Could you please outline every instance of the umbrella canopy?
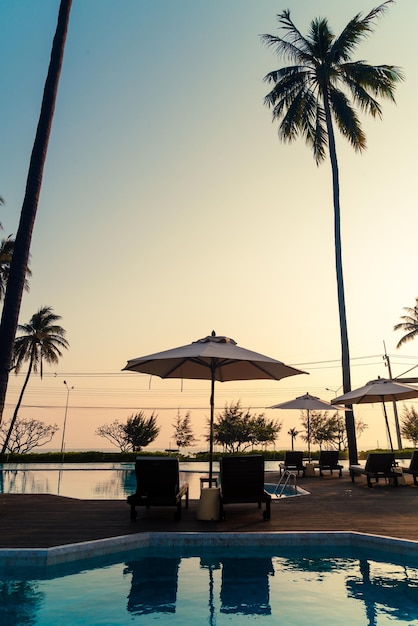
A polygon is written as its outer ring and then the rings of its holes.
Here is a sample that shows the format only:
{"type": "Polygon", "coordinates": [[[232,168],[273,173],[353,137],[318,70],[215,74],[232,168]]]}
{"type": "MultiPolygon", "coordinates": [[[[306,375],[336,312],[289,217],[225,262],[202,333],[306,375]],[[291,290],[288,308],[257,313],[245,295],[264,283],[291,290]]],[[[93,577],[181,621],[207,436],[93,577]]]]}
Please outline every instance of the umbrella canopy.
{"type": "Polygon", "coordinates": [[[369,382],[364,386],[360,388],[339,396],[332,400],[332,404],[351,404],[372,403],[384,401],[396,401],[409,399],[418,397],[418,388],[404,384],[392,379],[379,378],[369,382]]]}
{"type": "Polygon", "coordinates": [[[393,447],[385,403],[385,401],[395,401],[411,399],[418,397],[418,388],[404,384],[392,379],[377,378],[379,379],[370,381],[364,386],[360,388],[346,393],[333,399],[331,404],[358,404],[382,402],[387,431],[392,452],[393,447]]]}
{"type": "Polygon", "coordinates": [[[214,391],[215,381],[223,382],[231,381],[265,379],[270,380],[278,380],[290,376],[307,373],[287,365],[282,362],[255,352],[239,347],[234,340],[223,336],[216,336],[214,330],[211,335],[198,340],[184,346],[129,360],[124,370],[140,372],[158,376],[162,378],[197,379],[211,380],[210,417],[210,427],[209,480],[212,481],[213,447],[214,391]]]}
{"type": "Polygon", "coordinates": [[[305,395],[297,397],[298,398],[278,404],[266,408],[275,409],[287,409],[312,410],[334,410],[343,408],[341,407],[337,407],[327,401],[321,399],[308,393],[305,394],[305,395]]]}
{"type": "Polygon", "coordinates": [[[329,402],[311,395],[307,392],[306,394],[289,401],[283,402],[266,408],[275,409],[306,410],[307,412],[307,420],[308,430],[307,434],[308,442],[308,460],[311,461],[310,446],[310,410],[341,410],[342,407],[335,406],[329,402]]]}

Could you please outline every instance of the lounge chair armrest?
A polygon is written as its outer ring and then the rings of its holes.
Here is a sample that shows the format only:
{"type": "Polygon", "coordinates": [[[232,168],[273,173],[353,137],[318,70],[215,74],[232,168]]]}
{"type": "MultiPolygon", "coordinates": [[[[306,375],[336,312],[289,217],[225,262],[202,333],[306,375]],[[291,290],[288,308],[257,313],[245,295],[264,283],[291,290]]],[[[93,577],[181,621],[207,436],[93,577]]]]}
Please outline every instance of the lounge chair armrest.
{"type": "Polygon", "coordinates": [[[183,496],[187,497],[186,498],[185,507],[188,508],[189,502],[189,484],[187,483],[181,483],[179,489],[178,497],[180,501],[183,496]]]}

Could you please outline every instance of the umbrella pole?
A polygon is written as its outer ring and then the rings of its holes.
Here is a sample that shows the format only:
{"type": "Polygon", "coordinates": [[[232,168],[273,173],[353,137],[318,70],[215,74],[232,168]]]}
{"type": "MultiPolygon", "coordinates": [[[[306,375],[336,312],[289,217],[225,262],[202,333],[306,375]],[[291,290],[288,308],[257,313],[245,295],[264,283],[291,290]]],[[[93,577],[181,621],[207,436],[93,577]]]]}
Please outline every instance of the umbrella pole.
{"type": "Polygon", "coordinates": [[[211,383],[210,411],[210,428],[209,453],[209,487],[213,486],[212,485],[213,463],[213,433],[214,411],[214,399],[215,377],[215,367],[213,363],[211,367],[212,372],[211,383]]]}
{"type": "Polygon", "coordinates": [[[308,461],[310,464],[311,460],[310,443],[310,412],[308,408],[307,411],[307,427],[308,449],[308,461]]]}
{"type": "Polygon", "coordinates": [[[384,414],[387,430],[391,451],[394,452],[391,435],[389,425],[385,403],[382,397],[383,408],[384,414]]]}

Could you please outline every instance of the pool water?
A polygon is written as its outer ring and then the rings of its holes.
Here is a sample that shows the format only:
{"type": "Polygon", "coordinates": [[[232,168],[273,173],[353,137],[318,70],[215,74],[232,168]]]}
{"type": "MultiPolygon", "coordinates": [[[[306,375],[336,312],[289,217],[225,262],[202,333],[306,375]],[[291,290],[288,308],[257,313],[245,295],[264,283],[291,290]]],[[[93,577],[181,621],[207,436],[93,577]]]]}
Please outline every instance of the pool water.
{"type": "Polygon", "coordinates": [[[0,583],[0,625],[5,626],[39,625],[44,626],[86,626],[138,624],[142,626],[161,624],[172,626],[203,625],[232,626],[249,624],[295,626],[347,626],[418,625],[418,559],[362,548],[294,546],[223,547],[171,547],[144,548],[87,562],[50,567],[33,577],[28,569],[19,577],[8,570],[0,583]]]}
{"type": "MultiPolygon", "coordinates": [[[[43,493],[83,499],[116,499],[125,500],[127,496],[136,491],[136,477],[133,463],[103,463],[99,464],[8,464],[0,465],[0,493],[39,494],[43,493]]],[[[189,495],[191,499],[200,499],[200,476],[208,474],[208,467],[206,463],[189,463],[185,462],[180,464],[181,474],[181,479],[189,483],[189,495]]],[[[291,486],[285,495],[294,495],[291,486]]],[[[272,494],[276,484],[267,487],[272,494]]],[[[277,472],[278,463],[274,461],[274,468],[277,472]]],[[[215,463],[216,475],[219,467],[215,463]]]]}

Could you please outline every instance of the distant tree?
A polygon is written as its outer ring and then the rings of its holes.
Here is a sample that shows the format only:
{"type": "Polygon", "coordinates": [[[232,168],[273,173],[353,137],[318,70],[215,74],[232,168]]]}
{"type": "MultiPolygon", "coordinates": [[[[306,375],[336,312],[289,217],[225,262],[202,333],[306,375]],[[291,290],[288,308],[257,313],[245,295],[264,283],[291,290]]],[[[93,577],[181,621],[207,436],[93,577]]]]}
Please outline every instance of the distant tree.
{"type": "Polygon", "coordinates": [[[139,411],[139,412],[129,417],[126,424],[124,427],[127,439],[131,445],[134,452],[140,451],[144,447],[148,446],[153,441],[157,438],[160,429],[157,425],[156,416],[153,412],[149,418],[146,417],[143,411],[139,411]]]}
{"type": "MultiPolygon", "coordinates": [[[[335,429],[333,429],[332,435],[328,442],[335,449],[342,450],[346,450],[348,446],[348,440],[344,417],[340,413],[336,413],[334,417],[335,419],[335,429]]],[[[368,426],[361,419],[357,418],[355,420],[355,425],[357,437],[359,439],[364,431],[368,426]]]]}
{"type": "MultiPolygon", "coordinates": [[[[330,417],[327,411],[317,411],[313,410],[309,412],[309,422],[310,444],[317,444],[322,449],[323,444],[331,440],[335,433],[336,427],[335,416],[330,417]]],[[[308,443],[308,411],[301,411],[301,422],[306,432],[302,437],[308,443]]]]}
{"type": "Polygon", "coordinates": [[[19,373],[24,362],[29,361],[28,370],[9,427],[1,452],[4,453],[7,448],[18,414],[25,390],[29,381],[32,372],[39,373],[41,378],[43,374],[43,363],[52,364],[57,364],[62,354],[62,349],[68,349],[69,345],[65,337],[66,331],[56,323],[62,317],[55,314],[50,306],[40,308],[31,318],[28,324],[18,325],[18,332],[23,333],[15,339],[14,350],[14,366],[15,374],[19,373]]]}
{"type": "Polygon", "coordinates": [[[194,435],[192,429],[190,421],[190,413],[188,410],[183,418],[180,412],[178,409],[176,418],[173,424],[174,430],[174,437],[176,444],[178,448],[185,448],[189,447],[193,444],[198,441],[194,435]]]}
{"type": "Polygon", "coordinates": [[[156,421],[156,416],[153,412],[148,419],[143,411],[139,412],[128,417],[125,424],[121,423],[117,420],[108,425],[106,424],[100,427],[96,430],[96,434],[119,446],[122,452],[132,451],[137,452],[148,445],[155,440],[159,433],[159,428],[156,421]]]}
{"type": "Polygon", "coordinates": [[[294,443],[296,439],[299,434],[299,432],[296,428],[292,427],[288,432],[287,434],[291,437],[291,449],[293,452],[294,448],[294,443]]]}
{"type": "Polygon", "coordinates": [[[274,443],[278,436],[282,427],[282,423],[274,420],[267,420],[263,413],[258,415],[253,415],[251,422],[251,428],[252,432],[251,435],[252,439],[251,444],[255,446],[260,444],[264,446],[270,443],[274,443]]]}
{"type": "Polygon", "coordinates": [[[263,414],[254,415],[248,410],[242,409],[240,401],[225,406],[223,413],[217,414],[214,424],[214,442],[222,445],[227,452],[234,453],[244,451],[250,447],[259,444],[273,443],[277,438],[282,426],[282,425],[272,420],[268,421],[263,414]]]}
{"type": "Polygon", "coordinates": [[[418,444],[418,413],[414,407],[408,408],[404,405],[403,412],[401,419],[402,421],[401,432],[404,437],[413,443],[413,446],[416,448],[418,444]]]}
{"type": "MultiPolygon", "coordinates": [[[[347,432],[344,418],[337,412],[331,414],[327,411],[310,411],[310,442],[319,446],[320,450],[324,447],[341,450],[347,449],[348,443],[347,432]]],[[[308,428],[307,412],[301,412],[301,421],[306,432],[303,436],[304,441],[308,440],[307,434],[308,428]]],[[[358,438],[367,427],[361,420],[356,418],[355,425],[358,438]]]]}
{"type": "Polygon", "coordinates": [[[394,331],[401,330],[405,332],[404,336],[399,340],[396,347],[399,348],[406,343],[413,340],[418,337],[418,297],[416,297],[416,302],[414,307],[404,307],[403,310],[406,311],[406,315],[400,316],[402,321],[394,326],[394,331]]]}
{"type": "MultiPolygon", "coordinates": [[[[14,427],[8,441],[6,452],[11,453],[18,453],[22,454],[27,453],[35,448],[43,446],[51,441],[55,434],[59,429],[57,425],[47,425],[43,422],[35,419],[18,419],[15,422],[14,427]]],[[[3,422],[0,427],[0,442],[4,443],[10,426],[10,422],[3,422]]]]}
{"type": "Polygon", "coordinates": [[[129,441],[128,441],[124,426],[125,425],[121,423],[117,420],[114,420],[112,423],[101,426],[95,431],[95,434],[106,439],[114,445],[118,446],[122,452],[126,452],[131,451],[132,447],[129,441]]]}

